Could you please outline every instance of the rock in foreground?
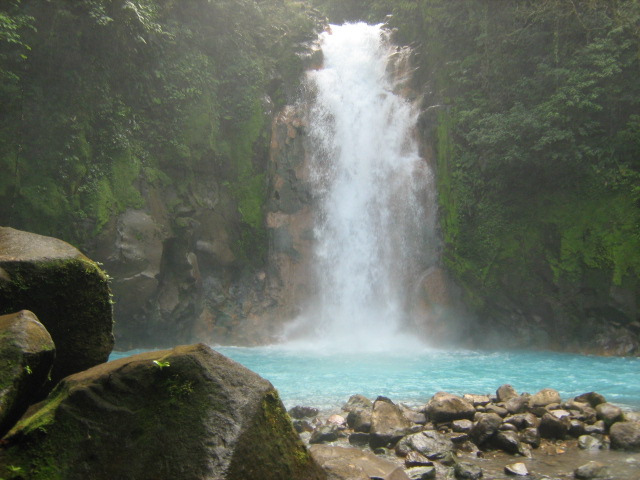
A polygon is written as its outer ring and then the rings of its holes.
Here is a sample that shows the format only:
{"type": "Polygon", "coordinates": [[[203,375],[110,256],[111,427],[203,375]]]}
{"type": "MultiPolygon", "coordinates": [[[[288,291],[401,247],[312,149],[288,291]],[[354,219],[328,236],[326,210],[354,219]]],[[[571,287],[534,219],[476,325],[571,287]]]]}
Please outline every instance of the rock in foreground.
{"type": "Polygon", "coordinates": [[[321,445],[313,445],[310,450],[313,457],[329,474],[329,480],[368,480],[372,478],[383,480],[409,480],[402,468],[371,453],[354,448],[349,448],[321,445]]]}
{"type": "Polygon", "coordinates": [[[15,314],[0,316],[0,437],[17,421],[40,391],[47,379],[52,367],[55,355],[55,347],[49,334],[32,312],[22,311],[15,314]]]}
{"type": "Polygon", "coordinates": [[[70,374],[78,372],[106,361],[114,345],[112,311],[108,278],[97,265],[72,246],[60,240],[0,226],[0,315],[25,310],[32,311],[49,332],[56,346],[56,359],[51,378],[56,381],[70,374]]]}
{"type": "Polygon", "coordinates": [[[117,478],[202,480],[209,479],[242,480],[252,478],[267,480],[306,480],[325,479],[325,474],[312,459],[294,431],[276,391],[267,380],[200,344],[142,354],[101,365],[64,379],[45,401],[31,408],[5,438],[6,449],[0,453],[0,472],[8,467],[19,468],[34,480],[111,480],[117,478]]]}

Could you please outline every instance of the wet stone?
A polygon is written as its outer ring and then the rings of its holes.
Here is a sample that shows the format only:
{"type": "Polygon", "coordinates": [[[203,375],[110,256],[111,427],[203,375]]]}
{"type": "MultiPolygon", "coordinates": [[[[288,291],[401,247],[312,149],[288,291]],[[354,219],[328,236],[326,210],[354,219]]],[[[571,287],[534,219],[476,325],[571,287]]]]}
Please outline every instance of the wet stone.
{"type": "Polygon", "coordinates": [[[433,466],[433,462],[424,456],[417,452],[413,451],[410,451],[405,458],[405,465],[407,468],[418,467],[422,467],[433,466]]]}
{"type": "Polygon", "coordinates": [[[478,466],[468,463],[462,462],[456,464],[454,468],[454,472],[456,480],[480,480],[483,476],[483,470],[478,466]]]}
{"type": "Polygon", "coordinates": [[[496,395],[499,401],[504,402],[508,401],[510,399],[518,396],[516,391],[510,384],[505,384],[498,388],[496,392],[496,395]]]}
{"type": "Polygon", "coordinates": [[[365,446],[369,444],[370,439],[370,435],[367,433],[356,432],[349,435],[348,440],[351,445],[358,446],[365,446]]]}
{"type": "Polygon", "coordinates": [[[505,466],[505,473],[516,476],[525,476],[529,475],[528,469],[524,463],[520,462],[518,463],[512,464],[505,466]]]}
{"type": "Polygon", "coordinates": [[[601,450],[604,446],[603,442],[599,439],[593,436],[589,435],[583,435],[578,438],[578,445],[580,449],[587,450],[601,450]]]}
{"type": "Polygon", "coordinates": [[[576,479],[586,480],[595,479],[605,479],[609,478],[610,474],[610,470],[608,466],[599,462],[591,461],[586,464],[579,467],[574,471],[574,475],[576,479]]]}
{"type": "Polygon", "coordinates": [[[470,420],[466,419],[461,419],[463,420],[457,420],[453,421],[451,425],[454,432],[468,433],[472,428],[474,423],[470,420]]]}
{"type": "Polygon", "coordinates": [[[614,423],[622,419],[622,410],[618,407],[609,403],[604,403],[600,404],[596,407],[597,417],[604,422],[607,427],[610,427],[614,423]]]}
{"type": "Polygon", "coordinates": [[[581,402],[590,404],[594,409],[598,405],[606,402],[605,397],[595,392],[590,392],[583,394],[576,397],[573,399],[577,402],[581,402]]]}
{"type": "Polygon", "coordinates": [[[319,412],[318,408],[303,406],[296,406],[287,411],[292,418],[297,419],[311,418],[317,416],[319,412]]]}
{"type": "Polygon", "coordinates": [[[422,467],[416,467],[408,469],[405,472],[408,477],[412,480],[431,480],[436,478],[436,470],[435,466],[426,466],[422,467]]]}

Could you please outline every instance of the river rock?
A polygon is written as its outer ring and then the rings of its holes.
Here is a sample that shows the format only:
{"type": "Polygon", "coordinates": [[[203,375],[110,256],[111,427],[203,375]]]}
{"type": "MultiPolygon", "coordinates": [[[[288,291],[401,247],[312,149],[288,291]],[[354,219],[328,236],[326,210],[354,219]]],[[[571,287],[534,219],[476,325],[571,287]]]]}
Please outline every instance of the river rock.
{"type": "Polygon", "coordinates": [[[536,427],[539,425],[539,419],[534,415],[530,413],[524,413],[520,414],[516,414],[508,417],[503,420],[507,423],[513,424],[515,426],[520,430],[527,428],[536,427]]]}
{"type": "Polygon", "coordinates": [[[398,404],[399,407],[404,416],[412,423],[419,425],[424,425],[428,422],[425,414],[421,412],[416,411],[402,404],[398,404]]]}
{"type": "Polygon", "coordinates": [[[411,422],[406,419],[399,407],[386,399],[379,399],[374,402],[371,419],[370,444],[372,449],[393,445],[405,435],[411,431],[411,422]]]}
{"type": "Polygon", "coordinates": [[[308,432],[312,432],[314,431],[314,427],[312,425],[308,420],[304,419],[296,419],[292,421],[295,430],[299,433],[308,432]]]}
{"type": "Polygon", "coordinates": [[[578,445],[580,449],[587,450],[601,450],[604,446],[603,442],[600,439],[590,435],[581,435],[578,439],[578,445]]]}
{"type": "Polygon", "coordinates": [[[433,462],[423,455],[417,452],[412,450],[406,455],[405,460],[405,466],[408,468],[424,466],[433,466],[433,462]]]}
{"type": "Polygon", "coordinates": [[[472,404],[455,395],[444,392],[437,392],[424,407],[425,412],[432,421],[437,423],[463,419],[473,419],[475,413],[475,409],[472,404]]]}
{"type": "Polygon", "coordinates": [[[469,433],[469,435],[476,445],[481,446],[491,439],[497,432],[502,422],[502,420],[500,416],[494,413],[482,413],[477,415],[477,419],[473,427],[469,433]]]}
{"type": "Polygon", "coordinates": [[[531,427],[532,428],[527,428],[522,431],[520,437],[521,441],[529,445],[534,448],[539,448],[541,441],[540,434],[537,428],[531,427]]]}
{"type": "Polygon", "coordinates": [[[599,420],[590,425],[586,425],[585,428],[585,433],[588,434],[605,434],[606,432],[606,426],[604,422],[605,421],[599,420]]]}
{"type": "Polygon", "coordinates": [[[509,384],[506,384],[499,387],[496,392],[497,399],[501,402],[505,402],[512,398],[517,397],[518,395],[515,389],[509,384]]]}
{"type": "Polygon", "coordinates": [[[521,447],[518,434],[512,431],[498,431],[495,435],[491,440],[491,444],[496,447],[508,453],[513,454],[521,453],[522,450],[521,447]]]}
{"type": "Polygon", "coordinates": [[[319,412],[318,408],[303,406],[296,406],[287,411],[292,418],[297,419],[311,418],[317,416],[319,412]]]}
{"type": "MultiPolygon", "coordinates": [[[[315,445],[310,448],[310,452],[314,459],[328,474],[328,480],[369,480],[373,478],[384,480],[409,480],[402,468],[395,464],[380,458],[373,454],[354,448],[349,448],[320,445],[315,445]]],[[[289,477],[280,477],[284,479],[289,477]]]]}
{"type": "Polygon", "coordinates": [[[396,446],[396,453],[400,456],[406,456],[412,451],[417,452],[431,460],[437,459],[441,459],[454,450],[454,445],[452,441],[445,436],[433,430],[424,431],[409,435],[401,439],[396,446]]]}
{"type": "Polygon", "coordinates": [[[509,414],[508,410],[505,408],[495,404],[490,404],[485,407],[485,412],[488,413],[494,413],[504,418],[505,417],[509,414]]]}
{"type": "Polygon", "coordinates": [[[525,476],[529,475],[528,469],[524,463],[518,462],[519,463],[512,464],[505,466],[505,473],[516,476],[525,476]]]}
{"type": "Polygon", "coordinates": [[[586,464],[579,467],[574,471],[575,478],[583,480],[596,479],[604,479],[610,477],[610,468],[606,465],[595,461],[591,461],[586,464]]]}
{"type": "Polygon", "coordinates": [[[628,411],[623,413],[623,421],[635,422],[640,423],[640,412],[639,412],[628,411]]]}
{"type": "Polygon", "coordinates": [[[50,335],[32,312],[26,310],[13,314],[0,316],[0,438],[15,423],[26,410],[28,406],[38,400],[37,396],[45,383],[52,367],[55,355],[55,347],[50,335]]]}
{"type": "Polygon", "coordinates": [[[551,404],[558,404],[562,401],[558,391],[548,388],[547,389],[543,389],[538,392],[530,397],[529,402],[529,406],[532,408],[540,407],[544,407],[551,404]]]}
{"type": "Polygon", "coordinates": [[[406,475],[412,480],[431,480],[436,478],[437,471],[435,466],[425,466],[419,467],[410,468],[405,471],[406,475]]]}
{"type": "Polygon", "coordinates": [[[578,396],[573,399],[577,402],[588,403],[593,408],[602,403],[605,403],[606,401],[605,397],[595,392],[589,392],[578,396]]]}
{"type": "Polygon", "coordinates": [[[611,448],[636,451],[640,451],[640,423],[632,422],[619,422],[612,425],[610,429],[611,448]]]}
{"type": "Polygon", "coordinates": [[[355,432],[349,435],[348,440],[351,445],[363,447],[369,445],[370,441],[370,434],[366,433],[359,432],[355,432]]]}
{"type": "Polygon", "coordinates": [[[338,427],[335,425],[324,425],[320,426],[313,431],[311,437],[309,441],[310,444],[315,444],[332,442],[337,440],[339,436],[338,433],[338,427]]]}
{"type": "Polygon", "coordinates": [[[67,480],[112,480],[116,478],[175,479],[212,478],[230,480],[253,478],[280,480],[285,478],[301,480],[325,478],[325,474],[313,460],[296,434],[276,391],[270,383],[244,367],[200,344],[161,351],[149,352],[103,364],[64,379],[45,401],[31,408],[5,438],[5,447],[0,454],[0,471],[6,471],[8,464],[28,471],[49,473],[35,478],[63,478],[67,480]]]}
{"type": "Polygon", "coordinates": [[[465,419],[461,419],[463,420],[457,420],[453,421],[451,427],[454,432],[462,433],[466,433],[470,432],[473,427],[473,423],[471,420],[465,419]]]}
{"type": "Polygon", "coordinates": [[[466,401],[470,403],[475,407],[484,406],[488,405],[491,401],[488,395],[466,394],[462,398],[466,401]]]}
{"type": "Polygon", "coordinates": [[[107,361],[114,344],[112,310],[108,277],[96,264],[71,245],[60,240],[0,226],[0,315],[12,313],[26,309],[34,313],[50,334],[56,346],[56,357],[51,375],[54,382],[66,376],[107,361]]]}
{"type": "Polygon", "coordinates": [[[569,409],[575,419],[591,424],[595,422],[597,418],[597,413],[595,409],[591,407],[588,403],[579,402],[572,400],[565,403],[565,407],[569,409]]]}
{"type": "Polygon", "coordinates": [[[541,438],[554,439],[563,439],[568,432],[569,426],[568,418],[564,417],[562,418],[558,418],[549,413],[545,413],[542,417],[540,423],[539,430],[541,438]]]}
{"type": "Polygon", "coordinates": [[[454,469],[455,478],[458,480],[480,480],[483,476],[483,470],[478,466],[474,465],[470,463],[461,462],[455,464],[454,469]]]}
{"type": "Polygon", "coordinates": [[[581,421],[574,418],[570,418],[569,422],[569,426],[568,433],[571,437],[577,438],[586,433],[585,428],[585,424],[581,421]]]}
{"type": "Polygon", "coordinates": [[[357,409],[349,412],[347,416],[347,422],[348,426],[354,430],[355,432],[368,433],[370,432],[372,415],[371,409],[366,410],[362,409],[357,409]]]}
{"type": "Polygon", "coordinates": [[[326,423],[329,425],[335,425],[339,427],[344,427],[347,423],[346,419],[341,415],[335,414],[328,416],[326,423]]]}
{"type": "Polygon", "coordinates": [[[347,402],[347,403],[343,405],[342,410],[349,412],[356,410],[371,410],[373,407],[373,402],[366,397],[362,395],[357,394],[351,396],[347,402]]]}
{"type": "Polygon", "coordinates": [[[612,404],[605,402],[597,405],[596,410],[597,414],[597,418],[603,421],[608,428],[614,423],[622,419],[622,410],[618,407],[612,404]]]}
{"type": "Polygon", "coordinates": [[[526,395],[521,395],[519,396],[511,397],[505,402],[504,402],[506,410],[511,414],[518,414],[526,411],[527,407],[528,407],[529,401],[530,396],[526,395]]]}

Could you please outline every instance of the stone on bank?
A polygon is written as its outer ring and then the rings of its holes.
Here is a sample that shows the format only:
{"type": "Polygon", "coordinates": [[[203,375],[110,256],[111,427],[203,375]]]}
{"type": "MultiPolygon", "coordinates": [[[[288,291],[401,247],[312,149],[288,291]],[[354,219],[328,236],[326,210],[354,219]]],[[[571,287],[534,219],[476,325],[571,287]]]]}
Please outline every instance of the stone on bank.
{"type": "Polygon", "coordinates": [[[203,480],[242,480],[252,478],[268,480],[308,480],[323,479],[327,476],[313,460],[295,432],[274,387],[263,378],[199,343],[163,351],[149,352],[100,365],[64,379],[45,401],[32,407],[3,440],[4,448],[0,453],[0,476],[12,468],[18,468],[32,480],[111,480],[117,478],[203,480]]]}

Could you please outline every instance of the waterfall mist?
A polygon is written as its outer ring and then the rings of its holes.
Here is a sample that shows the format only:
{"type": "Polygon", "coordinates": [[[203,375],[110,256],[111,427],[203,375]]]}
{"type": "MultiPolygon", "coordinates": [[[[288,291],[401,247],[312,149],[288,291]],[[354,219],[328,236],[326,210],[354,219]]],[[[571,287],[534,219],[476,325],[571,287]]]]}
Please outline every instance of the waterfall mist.
{"type": "Polygon", "coordinates": [[[291,325],[286,335],[293,343],[303,342],[322,349],[384,351],[419,343],[407,328],[409,324],[410,298],[417,278],[434,259],[434,200],[432,175],[426,162],[421,159],[414,131],[417,119],[417,110],[397,92],[402,85],[405,52],[392,45],[383,27],[359,23],[334,26],[320,38],[325,63],[321,69],[309,72],[306,84],[312,98],[308,116],[308,128],[311,181],[315,205],[314,246],[314,267],[316,294],[298,320],[291,325]]]}

